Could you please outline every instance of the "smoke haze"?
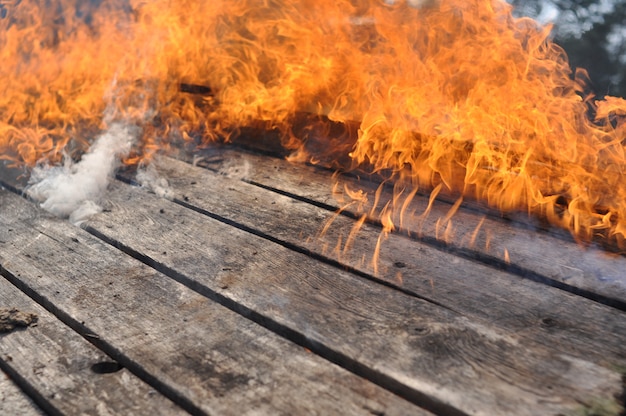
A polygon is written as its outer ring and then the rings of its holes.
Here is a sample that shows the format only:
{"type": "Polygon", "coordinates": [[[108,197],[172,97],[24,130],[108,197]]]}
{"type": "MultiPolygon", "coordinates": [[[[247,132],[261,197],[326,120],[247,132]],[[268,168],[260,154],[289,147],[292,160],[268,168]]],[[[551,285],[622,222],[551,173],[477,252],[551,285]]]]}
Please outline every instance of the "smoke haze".
{"type": "Polygon", "coordinates": [[[63,166],[55,166],[43,165],[34,168],[26,192],[29,197],[41,203],[42,208],[60,217],[67,218],[74,224],[80,224],[91,216],[101,211],[100,201],[122,157],[128,155],[132,145],[136,141],[138,131],[136,127],[115,122],[108,130],[97,137],[90,149],[77,164],[67,157],[63,166]]]}

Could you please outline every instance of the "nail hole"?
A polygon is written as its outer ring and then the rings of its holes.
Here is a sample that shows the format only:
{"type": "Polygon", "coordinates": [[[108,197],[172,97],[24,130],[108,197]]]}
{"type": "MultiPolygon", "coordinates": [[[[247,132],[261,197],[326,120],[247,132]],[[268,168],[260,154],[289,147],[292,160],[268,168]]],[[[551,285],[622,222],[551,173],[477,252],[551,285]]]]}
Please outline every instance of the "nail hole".
{"type": "Polygon", "coordinates": [[[121,364],[113,361],[102,361],[104,362],[99,362],[92,365],[91,368],[92,371],[97,374],[107,374],[114,373],[119,371],[124,367],[121,364]]]}
{"type": "Polygon", "coordinates": [[[407,265],[403,262],[397,261],[399,262],[395,262],[394,265],[397,268],[405,268],[406,266],[407,265]]]}
{"type": "Polygon", "coordinates": [[[545,327],[550,328],[556,326],[556,322],[554,319],[550,318],[542,318],[541,321],[541,325],[545,327]]]}

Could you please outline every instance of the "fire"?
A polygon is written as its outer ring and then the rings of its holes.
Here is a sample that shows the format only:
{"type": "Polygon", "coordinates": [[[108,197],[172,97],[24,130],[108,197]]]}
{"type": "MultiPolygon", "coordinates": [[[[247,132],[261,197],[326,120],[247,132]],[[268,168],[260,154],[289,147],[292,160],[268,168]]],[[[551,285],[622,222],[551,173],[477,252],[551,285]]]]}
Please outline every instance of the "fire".
{"type": "MultiPolygon", "coordinates": [[[[626,101],[615,97],[597,100],[588,92],[584,70],[572,71],[563,50],[549,40],[550,27],[543,27],[531,19],[511,17],[511,7],[500,0],[385,1],[381,0],[164,1],[3,0],[0,4],[0,75],[3,82],[0,97],[0,146],[3,158],[18,164],[32,165],[43,158],[57,162],[63,152],[73,155],[84,152],[97,132],[120,120],[141,126],[143,134],[127,163],[134,163],[179,142],[226,140],[246,125],[280,130],[286,147],[297,151],[297,158],[316,156],[292,130],[302,117],[346,126],[346,133],[332,144],[331,152],[336,160],[348,158],[356,165],[382,173],[406,189],[405,198],[412,198],[419,189],[479,200],[504,212],[520,210],[539,215],[587,240],[599,235],[623,249],[626,244],[626,192],[625,171],[626,101]]],[[[392,210],[405,211],[409,201],[395,201],[380,214],[386,231],[394,229],[392,210]]],[[[310,140],[324,133],[314,122],[307,131],[310,140]]]]}

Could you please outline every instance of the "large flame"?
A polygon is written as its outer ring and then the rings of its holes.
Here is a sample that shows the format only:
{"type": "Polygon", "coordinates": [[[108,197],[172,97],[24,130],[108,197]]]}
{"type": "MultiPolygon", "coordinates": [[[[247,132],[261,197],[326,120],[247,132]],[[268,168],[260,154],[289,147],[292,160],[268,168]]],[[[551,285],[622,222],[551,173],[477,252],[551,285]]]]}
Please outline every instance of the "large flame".
{"type": "Polygon", "coordinates": [[[0,2],[0,146],[3,158],[30,165],[45,157],[57,161],[62,151],[71,153],[85,150],[95,132],[116,120],[128,120],[143,127],[143,137],[130,162],[145,158],[174,141],[200,137],[206,142],[222,138],[244,126],[259,125],[280,129],[286,147],[296,149],[303,144],[290,130],[299,114],[318,115],[345,125],[359,124],[358,137],[348,137],[332,146],[337,160],[348,155],[355,163],[384,173],[414,189],[434,189],[481,200],[503,211],[522,210],[542,216],[587,240],[599,234],[623,249],[626,235],[626,191],[625,172],[626,100],[610,97],[597,101],[586,91],[586,72],[571,70],[563,50],[549,40],[549,29],[528,18],[512,18],[510,5],[498,0],[442,0],[438,1],[328,0],[145,1],[135,0],[4,0],[0,2]]]}

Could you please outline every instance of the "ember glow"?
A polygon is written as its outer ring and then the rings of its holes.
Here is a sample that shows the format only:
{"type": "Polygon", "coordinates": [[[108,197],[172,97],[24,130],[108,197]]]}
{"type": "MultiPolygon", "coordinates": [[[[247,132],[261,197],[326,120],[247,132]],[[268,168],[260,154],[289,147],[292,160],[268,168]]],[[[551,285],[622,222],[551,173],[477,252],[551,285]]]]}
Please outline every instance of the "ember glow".
{"type": "MultiPolygon", "coordinates": [[[[43,158],[59,162],[63,151],[75,155],[88,150],[90,140],[111,123],[121,121],[142,127],[142,136],[125,162],[135,163],[167,148],[174,141],[223,141],[243,127],[260,125],[282,131],[284,146],[297,152],[299,160],[316,156],[304,150],[302,138],[294,136],[292,126],[301,114],[320,116],[347,126],[357,124],[356,134],[333,143],[334,157],[386,175],[412,196],[418,188],[479,200],[504,212],[522,211],[541,216],[586,241],[599,236],[622,249],[626,246],[626,188],[625,173],[626,101],[615,96],[596,101],[586,87],[586,72],[570,69],[564,51],[548,39],[550,30],[527,18],[513,18],[509,4],[499,0],[384,1],[380,0],[156,1],[3,0],[0,4],[0,78],[0,143],[2,158],[30,166],[43,158]]],[[[386,231],[394,229],[389,212],[384,214],[386,231]]]]}

